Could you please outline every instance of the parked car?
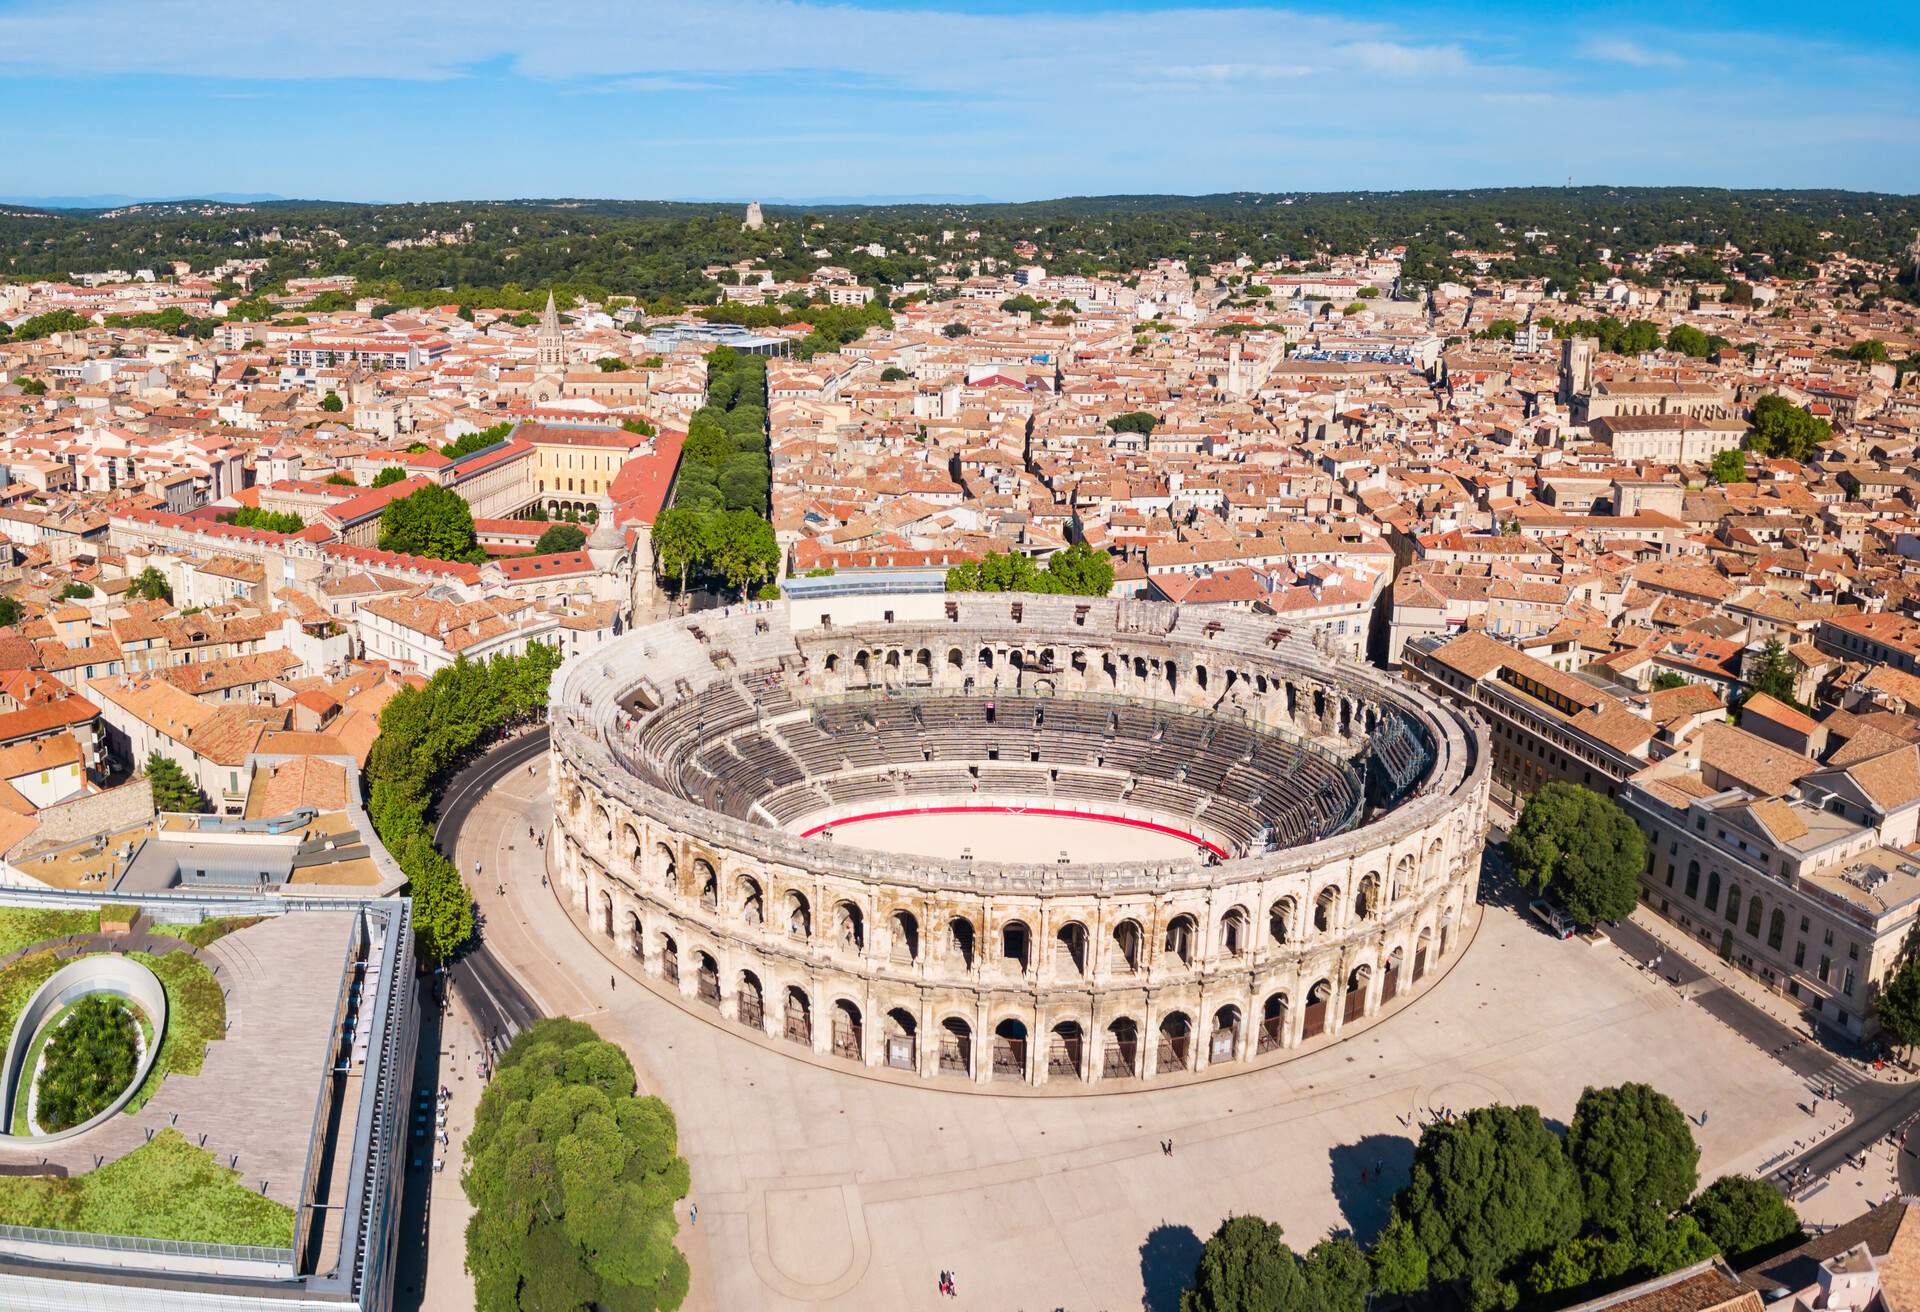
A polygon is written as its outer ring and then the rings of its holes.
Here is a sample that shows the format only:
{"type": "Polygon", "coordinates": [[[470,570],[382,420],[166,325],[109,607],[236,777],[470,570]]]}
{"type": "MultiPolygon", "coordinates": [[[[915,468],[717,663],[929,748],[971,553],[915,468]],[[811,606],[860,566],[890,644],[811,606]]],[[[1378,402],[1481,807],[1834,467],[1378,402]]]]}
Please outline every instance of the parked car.
{"type": "Polygon", "coordinates": [[[1544,898],[1535,898],[1528,903],[1529,911],[1548,928],[1557,939],[1564,940],[1571,938],[1576,931],[1576,923],[1571,916],[1544,898]]]}

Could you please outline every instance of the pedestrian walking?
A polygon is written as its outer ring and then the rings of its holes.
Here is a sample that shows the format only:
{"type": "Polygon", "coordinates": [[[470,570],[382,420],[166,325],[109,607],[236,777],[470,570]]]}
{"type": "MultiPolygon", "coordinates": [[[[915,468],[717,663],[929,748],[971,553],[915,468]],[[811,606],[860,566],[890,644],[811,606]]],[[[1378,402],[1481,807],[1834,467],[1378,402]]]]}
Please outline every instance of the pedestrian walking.
{"type": "Polygon", "coordinates": [[[617,978],[613,976],[610,976],[610,990],[617,990],[617,978]]]}
{"type": "Polygon", "coordinates": [[[690,1203],[690,1208],[689,1212],[690,1218],[690,1224],[697,1225],[698,1215],[698,1208],[697,1203],[690,1203]]]}

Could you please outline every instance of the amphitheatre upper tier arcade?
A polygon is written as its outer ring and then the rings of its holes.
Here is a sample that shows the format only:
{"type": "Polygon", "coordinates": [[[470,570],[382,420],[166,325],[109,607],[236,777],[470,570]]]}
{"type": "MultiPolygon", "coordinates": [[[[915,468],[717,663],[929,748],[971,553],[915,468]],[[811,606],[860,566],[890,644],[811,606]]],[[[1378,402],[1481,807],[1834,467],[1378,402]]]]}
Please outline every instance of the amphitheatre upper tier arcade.
{"type": "Polygon", "coordinates": [[[1487,817],[1487,754],[1477,720],[1374,668],[1335,660],[1267,617],[1136,602],[1001,593],[822,599],[692,615],[642,628],[568,663],[552,689],[555,861],[563,890],[590,925],[683,1003],[828,1056],[949,1082],[1112,1083],[1279,1059],[1285,1049],[1337,1041],[1343,1030],[1426,985],[1464,941],[1487,817]]]}

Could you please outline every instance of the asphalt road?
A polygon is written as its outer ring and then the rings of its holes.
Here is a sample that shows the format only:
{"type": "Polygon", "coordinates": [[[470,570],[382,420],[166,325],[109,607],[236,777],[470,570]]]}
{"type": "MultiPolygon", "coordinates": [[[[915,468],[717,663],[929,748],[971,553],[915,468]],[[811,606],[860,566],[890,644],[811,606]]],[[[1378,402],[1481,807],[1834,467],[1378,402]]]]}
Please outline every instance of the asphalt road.
{"type": "MultiPolygon", "coordinates": [[[[482,928],[473,944],[450,965],[448,975],[454,989],[482,1032],[504,1042],[542,1016],[539,1009],[511,972],[491,953],[482,928]]],[[[510,740],[485,753],[453,779],[441,796],[434,831],[435,846],[456,860],[461,829],[474,807],[498,779],[548,751],[549,730],[542,726],[526,736],[510,740]]]]}

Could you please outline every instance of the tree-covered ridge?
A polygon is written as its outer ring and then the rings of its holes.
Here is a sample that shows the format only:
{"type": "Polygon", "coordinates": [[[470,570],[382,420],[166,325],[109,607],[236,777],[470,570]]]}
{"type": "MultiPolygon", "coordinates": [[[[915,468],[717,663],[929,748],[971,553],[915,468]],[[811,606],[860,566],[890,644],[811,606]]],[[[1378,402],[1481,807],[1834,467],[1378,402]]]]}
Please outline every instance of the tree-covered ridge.
{"type": "MultiPolygon", "coordinates": [[[[743,230],[738,207],[558,199],[397,205],[285,202],[232,206],[146,205],[108,212],[0,210],[0,277],[66,277],[72,270],[147,267],[179,258],[204,271],[242,250],[268,260],[263,286],[297,276],[354,274],[363,293],[395,304],[509,304],[500,293],[522,295],[510,308],[537,310],[532,289],[703,305],[718,299],[704,268],[750,260],[782,280],[803,281],[819,264],[810,251],[824,248],[859,280],[876,286],[922,277],[943,262],[1021,261],[1015,245],[1032,241],[1053,273],[1134,269],[1168,257],[1203,263],[1245,255],[1262,263],[1397,245],[1408,247],[1407,277],[1416,282],[1462,273],[1455,249],[1511,252],[1510,276],[1550,278],[1561,284],[1604,274],[1602,257],[1689,243],[1708,253],[1730,243],[1743,251],[1742,272],[1794,276],[1835,249],[1880,262],[1897,260],[1920,223],[1920,198],[1854,192],[1586,187],[1430,191],[1079,197],[1010,205],[768,206],[764,230],[743,230]],[[459,242],[390,249],[386,241],[459,232],[459,242]]],[[[1718,263],[1702,253],[1656,271],[1674,276],[1719,278],[1718,263]]]]}

